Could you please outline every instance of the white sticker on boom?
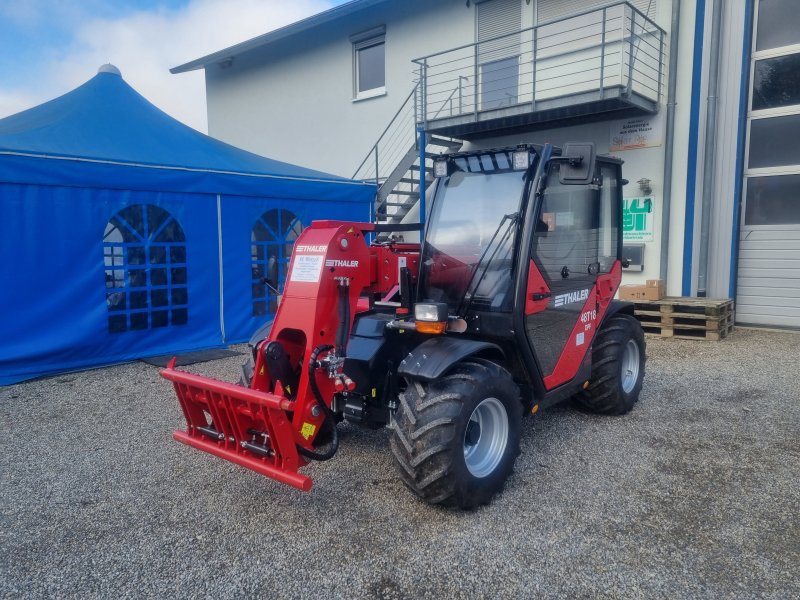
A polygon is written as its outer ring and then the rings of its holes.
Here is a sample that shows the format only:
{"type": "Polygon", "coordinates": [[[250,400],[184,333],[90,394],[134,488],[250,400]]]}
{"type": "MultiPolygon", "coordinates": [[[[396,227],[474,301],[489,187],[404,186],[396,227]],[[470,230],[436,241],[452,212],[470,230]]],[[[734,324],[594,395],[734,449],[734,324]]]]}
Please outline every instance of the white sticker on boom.
{"type": "Polygon", "coordinates": [[[576,335],[576,346],[580,346],[584,344],[584,336],[585,338],[584,332],[581,332],[576,335]]]}
{"type": "Polygon", "coordinates": [[[319,281],[322,268],[324,261],[324,255],[310,255],[296,254],[295,256],[291,274],[289,280],[295,282],[311,282],[315,283],[319,281]]]}

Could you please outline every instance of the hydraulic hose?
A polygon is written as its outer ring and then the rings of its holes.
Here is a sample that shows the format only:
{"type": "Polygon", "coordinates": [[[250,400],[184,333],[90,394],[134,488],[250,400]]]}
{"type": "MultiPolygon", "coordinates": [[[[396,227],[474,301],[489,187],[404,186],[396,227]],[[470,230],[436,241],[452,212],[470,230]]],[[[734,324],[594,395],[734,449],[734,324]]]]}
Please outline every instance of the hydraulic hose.
{"type": "Polygon", "coordinates": [[[318,360],[319,355],[323,352],[332,350],[334,346],[326,344],[315,347],[310,355],[307,367],[307,374],[309,381],[309,385],[315,400],[325,415],[325,420],[331,428],[332,439],[327,448],[319,453],[299,445],[297,446],[299,454],[311,460],[322,461],[330,460],[338,450],[339,443],[338,432],[336,426],[335,415],[324,401],[316,380],[316,372],[320,367],[318,360]]]}

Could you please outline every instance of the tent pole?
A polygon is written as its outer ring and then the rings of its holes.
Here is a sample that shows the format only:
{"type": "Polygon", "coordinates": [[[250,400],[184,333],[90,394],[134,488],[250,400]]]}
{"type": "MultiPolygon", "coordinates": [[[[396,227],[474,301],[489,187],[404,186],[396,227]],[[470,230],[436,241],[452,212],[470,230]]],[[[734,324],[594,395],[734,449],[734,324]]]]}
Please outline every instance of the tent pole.
{"type": "Polygon", "coordinates": [[[218,259],[219,281],[219,295],[220,327],[222,344],[226,343],[226,337],[224,319],[224,288],[223,265],[223,251],[222,228],[221,201],[221,195],[217,193],[217,222],[218,244],[218,259]]]}

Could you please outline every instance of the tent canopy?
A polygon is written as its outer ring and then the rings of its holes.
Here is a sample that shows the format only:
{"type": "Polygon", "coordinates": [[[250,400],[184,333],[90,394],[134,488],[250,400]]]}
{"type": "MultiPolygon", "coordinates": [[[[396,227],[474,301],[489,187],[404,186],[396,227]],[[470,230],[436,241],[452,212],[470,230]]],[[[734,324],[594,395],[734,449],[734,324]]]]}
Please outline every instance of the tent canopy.
{"type": "Polygon", "coordinates": [[[359,201],[375,193],[374,186],[256,155],[211,138],[170,117],[148,101],[125,82],[115,67],[105,64],[92,79],[68,93],[43,104],[0,120],[0,154],[9,157],[0,168],[0,181],[22,182],[14,172],[36,170],[30,163],[31,159],[49,159],[48,164],[38,166],[39,183],[139,189],[168,189],[181,192],[231,193],[263,196],[265,180],[272,180],[270,196],[296,197],[296,182],[311,183],[313,187],[301,186],[303,196],[308,197],[310,189],[319,200],[359,201]],[[70,174],[76,160],[89,164],[82,168],[79,181],[70,174]],[[120,176],[118,165],[127,165],[136,171],[120,176]],[[354,187],[364,188],[353,196],[354,187]]]}

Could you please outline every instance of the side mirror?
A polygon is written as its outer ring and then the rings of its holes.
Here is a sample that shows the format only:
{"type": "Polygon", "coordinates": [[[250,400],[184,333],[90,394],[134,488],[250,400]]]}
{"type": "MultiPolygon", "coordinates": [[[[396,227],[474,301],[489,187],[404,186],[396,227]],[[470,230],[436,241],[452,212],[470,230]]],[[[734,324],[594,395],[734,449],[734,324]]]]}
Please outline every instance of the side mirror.
{"type": "Polygon", "coordinates": [[[579,142],[581,143],[568,142],[563,146],[562,156],[556,159],[561,163],[559,171],[559,182],[563,185],[584,185],[592,183],[595,172],[595,159],[596,155],[594,143],[588,142],[579,142]]]}

